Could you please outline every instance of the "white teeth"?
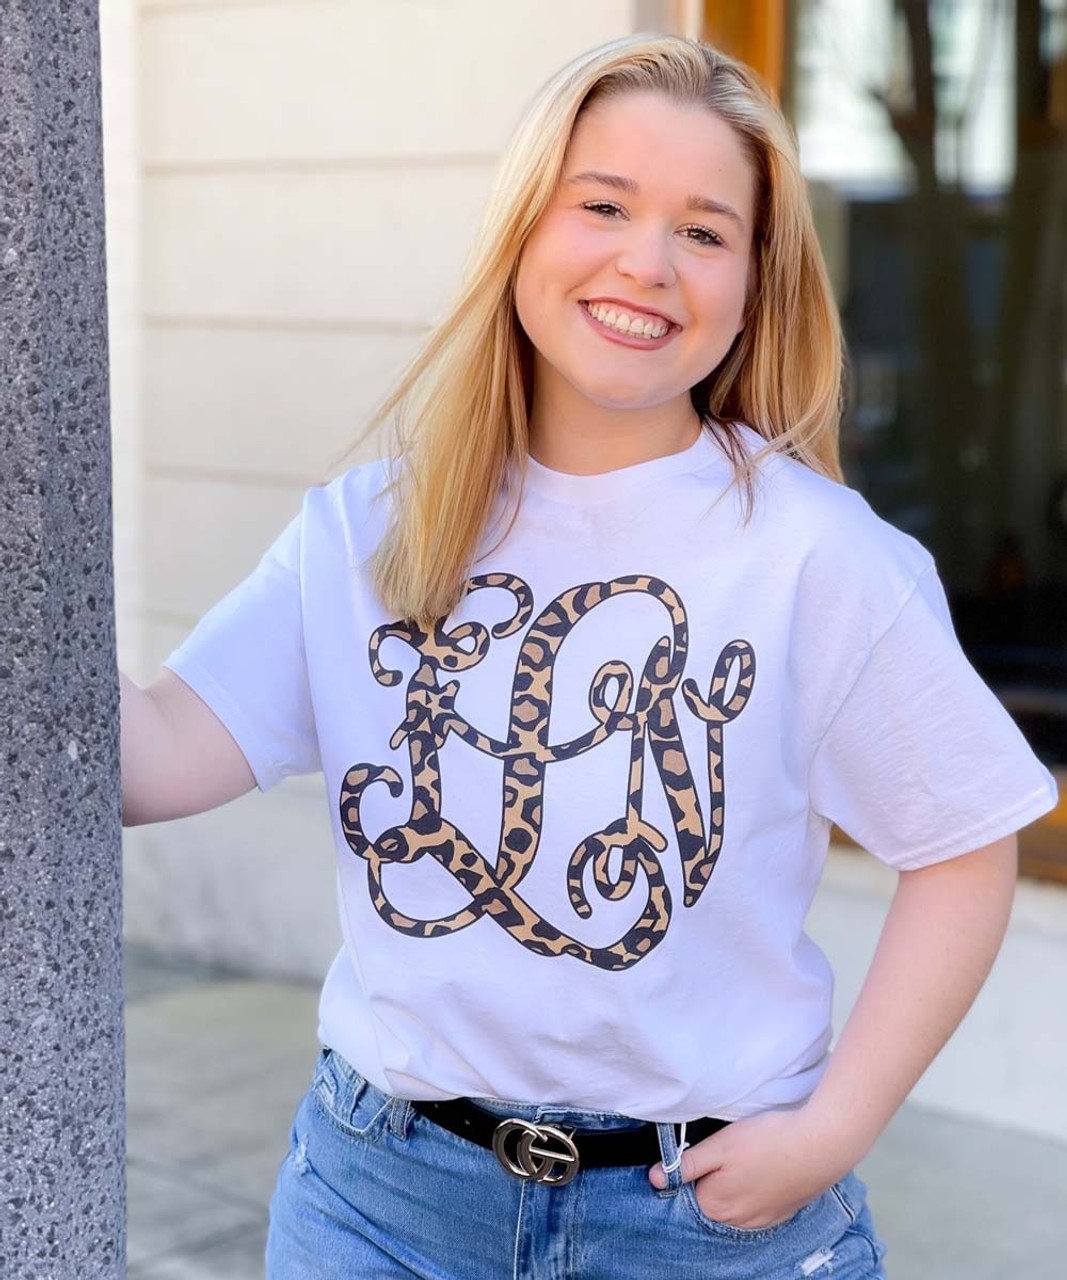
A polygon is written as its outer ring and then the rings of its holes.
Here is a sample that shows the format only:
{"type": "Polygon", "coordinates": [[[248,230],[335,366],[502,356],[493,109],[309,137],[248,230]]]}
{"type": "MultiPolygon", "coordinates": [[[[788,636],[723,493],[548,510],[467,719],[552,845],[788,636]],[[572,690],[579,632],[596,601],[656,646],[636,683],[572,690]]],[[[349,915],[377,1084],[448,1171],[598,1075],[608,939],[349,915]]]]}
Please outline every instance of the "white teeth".
{"type": "Polygon", "coordinates": [[[630,315],[624,311],[596,304],[588,304],[588,310],[600,322],[622,333],[655,338],[665,335],[671,327],[665,323],[630,315]]]}

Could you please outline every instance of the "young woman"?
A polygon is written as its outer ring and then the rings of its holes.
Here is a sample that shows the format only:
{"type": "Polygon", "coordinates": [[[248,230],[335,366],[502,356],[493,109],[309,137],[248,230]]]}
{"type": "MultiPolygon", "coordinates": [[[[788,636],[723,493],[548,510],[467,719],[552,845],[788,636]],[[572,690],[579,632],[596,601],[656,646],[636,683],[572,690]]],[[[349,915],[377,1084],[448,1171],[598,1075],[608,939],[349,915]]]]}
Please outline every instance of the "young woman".
{"type": "Polygon", "coordinates": [[[884,1278],[884,1254],[855,1168],[974,999],[1003,937],[1016,873],[1015,831],[1055,805],[1055,782],[960,650],[932,556],[843,484],[837,452],[842,341],[788,125],[754,73],[700,42],[662,35],[614,40],[564,66],[534,101],[506,153],[461,293],[369,428],[394,418],[400,435],[388,455],[317,486],[253,573],[202,620],[145,696],[124,682],[124,785],[128,822],[174,817],[305,771],[323,770],[334,820],[343,939],[320,1003],[320,1053],[271,1202],[267,1271],[278,1280],[351,1276],[632,1278],[652,1276],[884,1278]],[[822,872],[833,821],[901,876],[873,966],[831,1058],[832,971],[802,926],[822,872]]]}

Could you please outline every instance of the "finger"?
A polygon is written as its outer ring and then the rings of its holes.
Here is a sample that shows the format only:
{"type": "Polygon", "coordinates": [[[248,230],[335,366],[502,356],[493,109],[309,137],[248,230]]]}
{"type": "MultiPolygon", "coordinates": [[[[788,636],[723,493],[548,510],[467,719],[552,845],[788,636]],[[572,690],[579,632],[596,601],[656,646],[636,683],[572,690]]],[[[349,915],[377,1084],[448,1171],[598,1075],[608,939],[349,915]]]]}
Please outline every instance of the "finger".
{"type": "Polygon", "coordinates": [[[681,1181],[686,1182],[694,1181],[710,1173],[717,1172],[724,1167],[721,1159],[715,1152],[702,1151],[699,1145],[691,1149],[687,1148],[683,1151],[680,1171],[681,1181]]]}
{"type": "MultiPolygon", "coordinates": [[[[700,1142],[691,1147],[687,1146],[682,1150],[679,1171],[681,1182],[688,1182],[723,1167],[721,1159],[712,1151],[708,1151],[700,1142]]],[[[666,1186],[667,1178],[661,1161],[651,1167],[649,1175],[651,1182],[660,1189],[666,1186]]],[[[673,1163],[679,1159],[676,1152],[673,1163]]]]}

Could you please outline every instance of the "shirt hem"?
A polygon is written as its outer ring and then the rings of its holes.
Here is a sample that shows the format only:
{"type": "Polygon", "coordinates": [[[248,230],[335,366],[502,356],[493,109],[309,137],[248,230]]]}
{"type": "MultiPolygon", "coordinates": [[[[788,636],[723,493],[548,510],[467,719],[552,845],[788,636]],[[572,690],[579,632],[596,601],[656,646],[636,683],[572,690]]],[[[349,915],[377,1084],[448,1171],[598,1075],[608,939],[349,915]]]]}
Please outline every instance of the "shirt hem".
{"type": "Polygon", "coordinates": [[[259,737],[240,707],[207,670],[191,657],[170,655],[161,665],[171,670],[186,682],[219,718],[245,757],[260,791],[266,791],[278,783],[283,776],[279,768],[262,749],[259,737]]]}
{"type": "Polygon", "coordinates": [[[923,851],[910,853],[905,859],[890,860],[885,858],[878,859],[897,870],[914,870],[966,854],[1013,833],[1055,808],[1058,798],[1058,789],[1051,775],[1044,786],[1028,796],[1020,803],[947,842],[935,845],[923,851]]]}

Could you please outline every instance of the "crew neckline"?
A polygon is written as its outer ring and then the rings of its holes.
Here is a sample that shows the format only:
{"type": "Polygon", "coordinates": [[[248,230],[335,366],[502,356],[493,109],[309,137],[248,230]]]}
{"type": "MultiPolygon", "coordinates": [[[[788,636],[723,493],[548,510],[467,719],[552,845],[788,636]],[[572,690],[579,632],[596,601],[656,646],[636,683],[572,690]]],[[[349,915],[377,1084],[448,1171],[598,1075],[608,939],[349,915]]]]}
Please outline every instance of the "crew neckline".
{"type": "Polygon", "coordinates": [[[714,462],[727,463],[727,459],[706,425],[702,425],[699,435],[694,443],[680,451],[597,474],[574,474],[553,470],[526,454],[525,488],[559,502],[574,504],[599,503],[629,494],[651,483],[671,476],[693,472],[714,462]]]}

